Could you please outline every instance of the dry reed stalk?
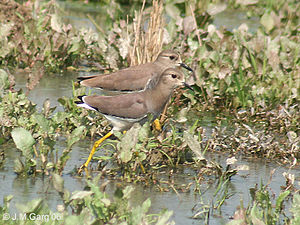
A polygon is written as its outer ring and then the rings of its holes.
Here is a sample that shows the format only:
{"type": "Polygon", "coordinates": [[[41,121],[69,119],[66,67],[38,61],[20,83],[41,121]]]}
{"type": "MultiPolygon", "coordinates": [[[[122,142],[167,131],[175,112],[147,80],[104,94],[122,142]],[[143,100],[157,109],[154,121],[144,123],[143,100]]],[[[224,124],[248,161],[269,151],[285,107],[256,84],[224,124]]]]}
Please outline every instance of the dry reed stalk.
{"type": "Polygon", "coordinates": [[[134,36],[134,40],[133,47],[129,46],[129,58],[131,66],[154,61],[162,50],[163,40],[164,25],[163,16],[163,1],[157,0],[153,0],[153,4],[149,19],[148,27],[146,31],[144,31],[144,26],[146,19],[144,8],[145,6],[145,0],[144,0],[142,7],[139,13],[135,12],[135,18],[133,24],[134,36]]]}

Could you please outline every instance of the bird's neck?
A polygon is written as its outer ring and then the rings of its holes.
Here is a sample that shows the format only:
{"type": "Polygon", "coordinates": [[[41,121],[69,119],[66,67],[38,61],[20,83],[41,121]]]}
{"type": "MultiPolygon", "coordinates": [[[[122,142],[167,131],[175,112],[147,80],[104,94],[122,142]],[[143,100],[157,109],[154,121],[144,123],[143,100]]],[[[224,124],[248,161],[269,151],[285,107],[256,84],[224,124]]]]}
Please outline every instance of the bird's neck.
{"type": "Polygon", "coordinates": [[[162,111],[165,105],[168,101],[174,89],[166,86],[161,82],[160,82],[152,89],[146,90],[145,94],[147,95],[148,101],[150,104],[146,107],[148,107],[149,111],[159,113],[162,111]]]}

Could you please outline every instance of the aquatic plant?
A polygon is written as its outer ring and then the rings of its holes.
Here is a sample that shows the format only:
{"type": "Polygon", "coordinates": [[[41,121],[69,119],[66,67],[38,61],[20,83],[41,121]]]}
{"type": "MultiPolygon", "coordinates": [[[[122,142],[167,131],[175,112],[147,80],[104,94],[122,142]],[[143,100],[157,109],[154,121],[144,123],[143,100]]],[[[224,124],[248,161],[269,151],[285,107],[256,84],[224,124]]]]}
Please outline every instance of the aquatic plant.
{"type": "Polygon", "coordinates": [[[0,69],[0,86],[4,88],[1,89],[0,98],[1,102],[0,111],[1,120],[0,121],[1,128],[0,139],[2,144],[12,138],[17,147],[22,153],[22,157],[15,159],[15,172],[21,175],[41,173],[47,174],[53,169],[59,172],[62,172],[72,145],[77,142],[81,138],[85,136],[87,130],[85,126],[82,126],[80,120],[87,125],[88,118],[85,122],[85,117],[81,117],[72,101],[73,107],[72,106],[73,113],[67,111],[67,104],[61,100],[66,108],[66,112],[61,112],[53,113],[55,108],[50,108],[50,104],[47,99],[43,106],[42,112],[38,112],[35,104],[33,104],[21,90],[17,92],[9,90],[10,84],[8,73],[0,69]],[[59,157],[55,145],[58,136],[62,136],[66,137],[66,148],[59,157]]]}
{"type": "MultiPolygon", "coordinates": [[[[199,202],[199,208],[195,207],[195,217],[208,220],[213,210],[220,209],[232,193],[227,189],[231,178],[237,171],[229,166],[225,169],[205,158],[207,152],[239,154],[267,159],[289,164],[293,167],[299,165],[299,110],[300,61],[299,32],[299,1],[279,1],[277,5],[272,1],[230,1],[226,4],[244,10],[248,17],[258,16],[261,26],[256,32],[251,32],[245,24],[234,30],[218,28],[211,24],[214,14],[227,8],[213,1],[188,3],[181,1],[167,1],[163,4],[157,4],[151,15],[146,8],[128,19],[112,17],[109,21],[110,25],[106,32],[86,30],[76,31],[72,26],[61,23],[57,11],[57,5],[52,2],[40,5],[21,5],[12,1],[1,1],[0,19],[7,22],[0,25],[0,66],[6,70],[0,70],[0,144],[13,140],[22,155],[15,160],[15,172],[20,176],[46,174],[65,201],[62,207],[64,222],[81,223],[86,216],[92,221],[131,224],[154,221],[163,223],[170,218],[170,211],[155,219],[147,213],[151,202],[147,200],[142,206],[133,209],[129,206],[127,195],[131,189],[118,190],[113,200],[99,189],[96,182],[88,182],[89,191],[79,191],[71,195],[63,188],[62,174],[73,144],[88,136],[92,138],[107,131],[108,125],[99,115],[77,108],[72,98],[63,97],[58,100],[65,110],[54,114],[49,101],[45,102],[41,113],[23,92],[14,90],[13,79],[7,69],[18,67],[33,72],[29,77],[28,89],[32,89],[47,71],[77,70],[79,61],[87,59],[91,70],[111,71],[130,65],[152,60],[161,48],[175,48],[181,52],[185,61],[191,64],[195,70],[196,80],[192,80],[194,91],[178,90],[167,111],[163,132],[158,134],[151,130],[149,123],[141,127],[137,125],[125,134],[116,133],[116,139],[105,142],[104,146],[114,149],[110,155],[94,157],[99,163],[97,170],[105,172],[102,176],[118,178],[123,181],[153,184],[160,191],[190,191],[190,187],[195,183],[195,191],[200,190],[201,180],[215,173],[215,189],[214,202],[199,202]],[[172,175],[177,168],[191,165],[198,174],[193,183],[177,185],[168,180],[158,179],[157,175],[165,169],[172,175]],[[207,137],[206,127],[200,124],[206,110],[217,111],[214,115],[217,121],[212,125],[212,135],[207,137]],[[65,137],[66,147],[61,153],[55,146],[58,137],[65,137]],[[74,211],[75,215],[68,214],[67,207],[74,211]],[[148,31],[143,27],[152,20],[148,31]],[[114,167],[107,168],[108,161],[114,167]],[[168,19],[163,30],[163,21],[168,19]],[[139,42],[135,42],[135,37],[139,37],[139,42]],[[162,13],[168,15],[163,19],[162,13]]],[[[231,221],[236,224],[241,222],[273,224],[282,221],[292,224],[299,224],[299,197],[292,188],[286,188],[275,200],[265,185],[252,189],[252,201],[246,210],[242,203],[238,215],[242,221],[231,221]],[[290,216],[285,214],[282,207],[288,202],[290,196],[294,196],[290,216]]],[[[49,210],[39,199],[20,207],[22,212],[38,212],[42,209],[49,210]]],[[[9,210],[9,195],[0,209],[0,217],[9,210]]],[[[86,90],[73,86],[74,98],[86,90]]],[[[0,165],[4,165],[5,155],[2,151],[0,165]]]]}
{"type": "Polygon", "coordinates": [[[78,59],[81,53],[80,52],[84,45],[82,40],[71,28],[71,26],[60,23],[59,19],[55,13],[55,4],[51,1],[46,4],[33,4],[28,1],[29,5],[22,5],[13,1],[1,1],[1,21],[5,21],[1,26],[0,39],[2,43],[0,62],[1,66],[15,67],[35,69],[44,69],[47,71],[57,71],[68,66],[74,65],[78,59]]]}
{"type": "Polygon", "coordinates": [[[110,196],[103,192],[105,188],[105,184],[102,184],[99,188],[99,176],[92,181],[87,181],[87,189],[83,191],[76,191],[71,194],[69,191],[64,189],[63,178],[56,174],[52,174],[53,185],[56,190],[62,194],[63,204],[57,206],[58,211],[51,211],[45,201],[41,199],[35,199],[25,204],[17,204],[17,207],[20,213],[10,214],[9,208],[9,204],[13,197],[11,195],[4,198],[4,205],[0,207],[0,217],[8,224],[19,224],[21,221],[27,224],[37,224],[37,222],[45,224],[96,224],[94,223],[102,224],[106,223],[111,224],[126,224],[130,225],[147,224],[174,224],[170,217],[172,216],[172,211],[162,210],[157,214],[149,214],[149,209],[151,205],[150,199],[145,200],[140,206],[132,207],[129,203],[129,199],[134,187],[128,186],[123,189],[116,189],[114,195],[110,196]]]}
{"type": "Polygon", "coordinates": [[[293,193],[289,190],[282,191],[278,196],[273,196],[268,189],[268,185],[263,185],[261,184],[259,188],[257,186],[250,189],[250,193],[252,198],[252,201],[248,207],[244,208],[242,204],[239,209],[235,213],[232,222],[227,223],[227,225],[242,224],[246,224],[250,223],[257,224],[296,224],[300,219],[299,206],[299,202],[300,198],[298,193],[292,194],[293,193]],[[292,195],[292,204],[290,208],[290,212],[292,212],[293,217],[289,217],[283,212],[284,204],[288,204],[290,195],[292,195]]]}

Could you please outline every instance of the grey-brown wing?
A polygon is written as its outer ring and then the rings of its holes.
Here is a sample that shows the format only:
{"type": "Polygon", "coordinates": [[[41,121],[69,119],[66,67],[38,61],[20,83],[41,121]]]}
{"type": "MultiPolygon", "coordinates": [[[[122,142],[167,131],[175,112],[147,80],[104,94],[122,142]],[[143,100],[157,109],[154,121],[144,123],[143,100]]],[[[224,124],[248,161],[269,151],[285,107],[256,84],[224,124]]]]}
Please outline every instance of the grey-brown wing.
{"type": "Polygon", "coordinates": [[[115,116],[123,118],[140,118],[145,116],[148,112],[147,105],[146,107],[145,100],[142,94],[137,93],[134,93],[130,94],[114,96],[87,96],[84,98],[84,102],[90,106],[97,109],[99,112],[108,115],[115,116]]]}
{"type": "Polygon", "coordinates": [[[135,91],[144,89],[148,81],[151,77],[153,73],[162,73],[155,65],[151,63],[147,63],[142,65],[130,67],[110,74],[104,75],[92,76],[89,78],[81,78],[80,84],[84,86],[93,87],[99,88],[112,91],[135,91]]]}

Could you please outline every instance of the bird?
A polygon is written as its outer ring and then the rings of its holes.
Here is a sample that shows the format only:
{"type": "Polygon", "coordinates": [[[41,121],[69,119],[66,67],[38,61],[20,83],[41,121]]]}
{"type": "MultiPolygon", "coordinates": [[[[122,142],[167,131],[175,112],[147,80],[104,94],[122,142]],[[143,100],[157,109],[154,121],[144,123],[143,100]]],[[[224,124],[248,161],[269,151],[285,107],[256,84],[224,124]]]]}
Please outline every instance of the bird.
{"type": "Polygon", "coordinates": [[[142,124],[146,122],[149,114],[152,114],[154,120],[160,114],[172,95],[174,89],[179,86],[185,86],[192,89],[185,81],[185,77],[182,71],[176,68],[168,68],[159,75],[153,75],[151,79],[147,83],[143,91],[111,96],[101,96],[97,95],[87,96],[86,95],[78,96],[79,101],[76,101],[77,106],[97,111],[101,114],[112,124],[113,128],[104,136],[95,142],[88,158],[86,162],[82,165],[77,173],[81,173],[82,169],[87,167],[93,156],[97,148],[101,143],[112,135],[116,131],[125,131],[131,128],[135,122],[142,124]]]}
{"type": "Polygon", "coordinates": [[[95,75],[89,76],[79,77],[77,78],[80,85],[88,87],[97,88],[107,91],[124,92],[130,92],[143,91],[148,81],[152,76],[154,74],[160,74],[167,69],[170,68],[182,67],[192,72],[194,71],[190,67],[183,63],[180,56],[176,51],[172,50],[165,50],[160,53],[155,61],[151,63],[140,64],[140,65],[130,67],[108,74],[95,75]]]}

